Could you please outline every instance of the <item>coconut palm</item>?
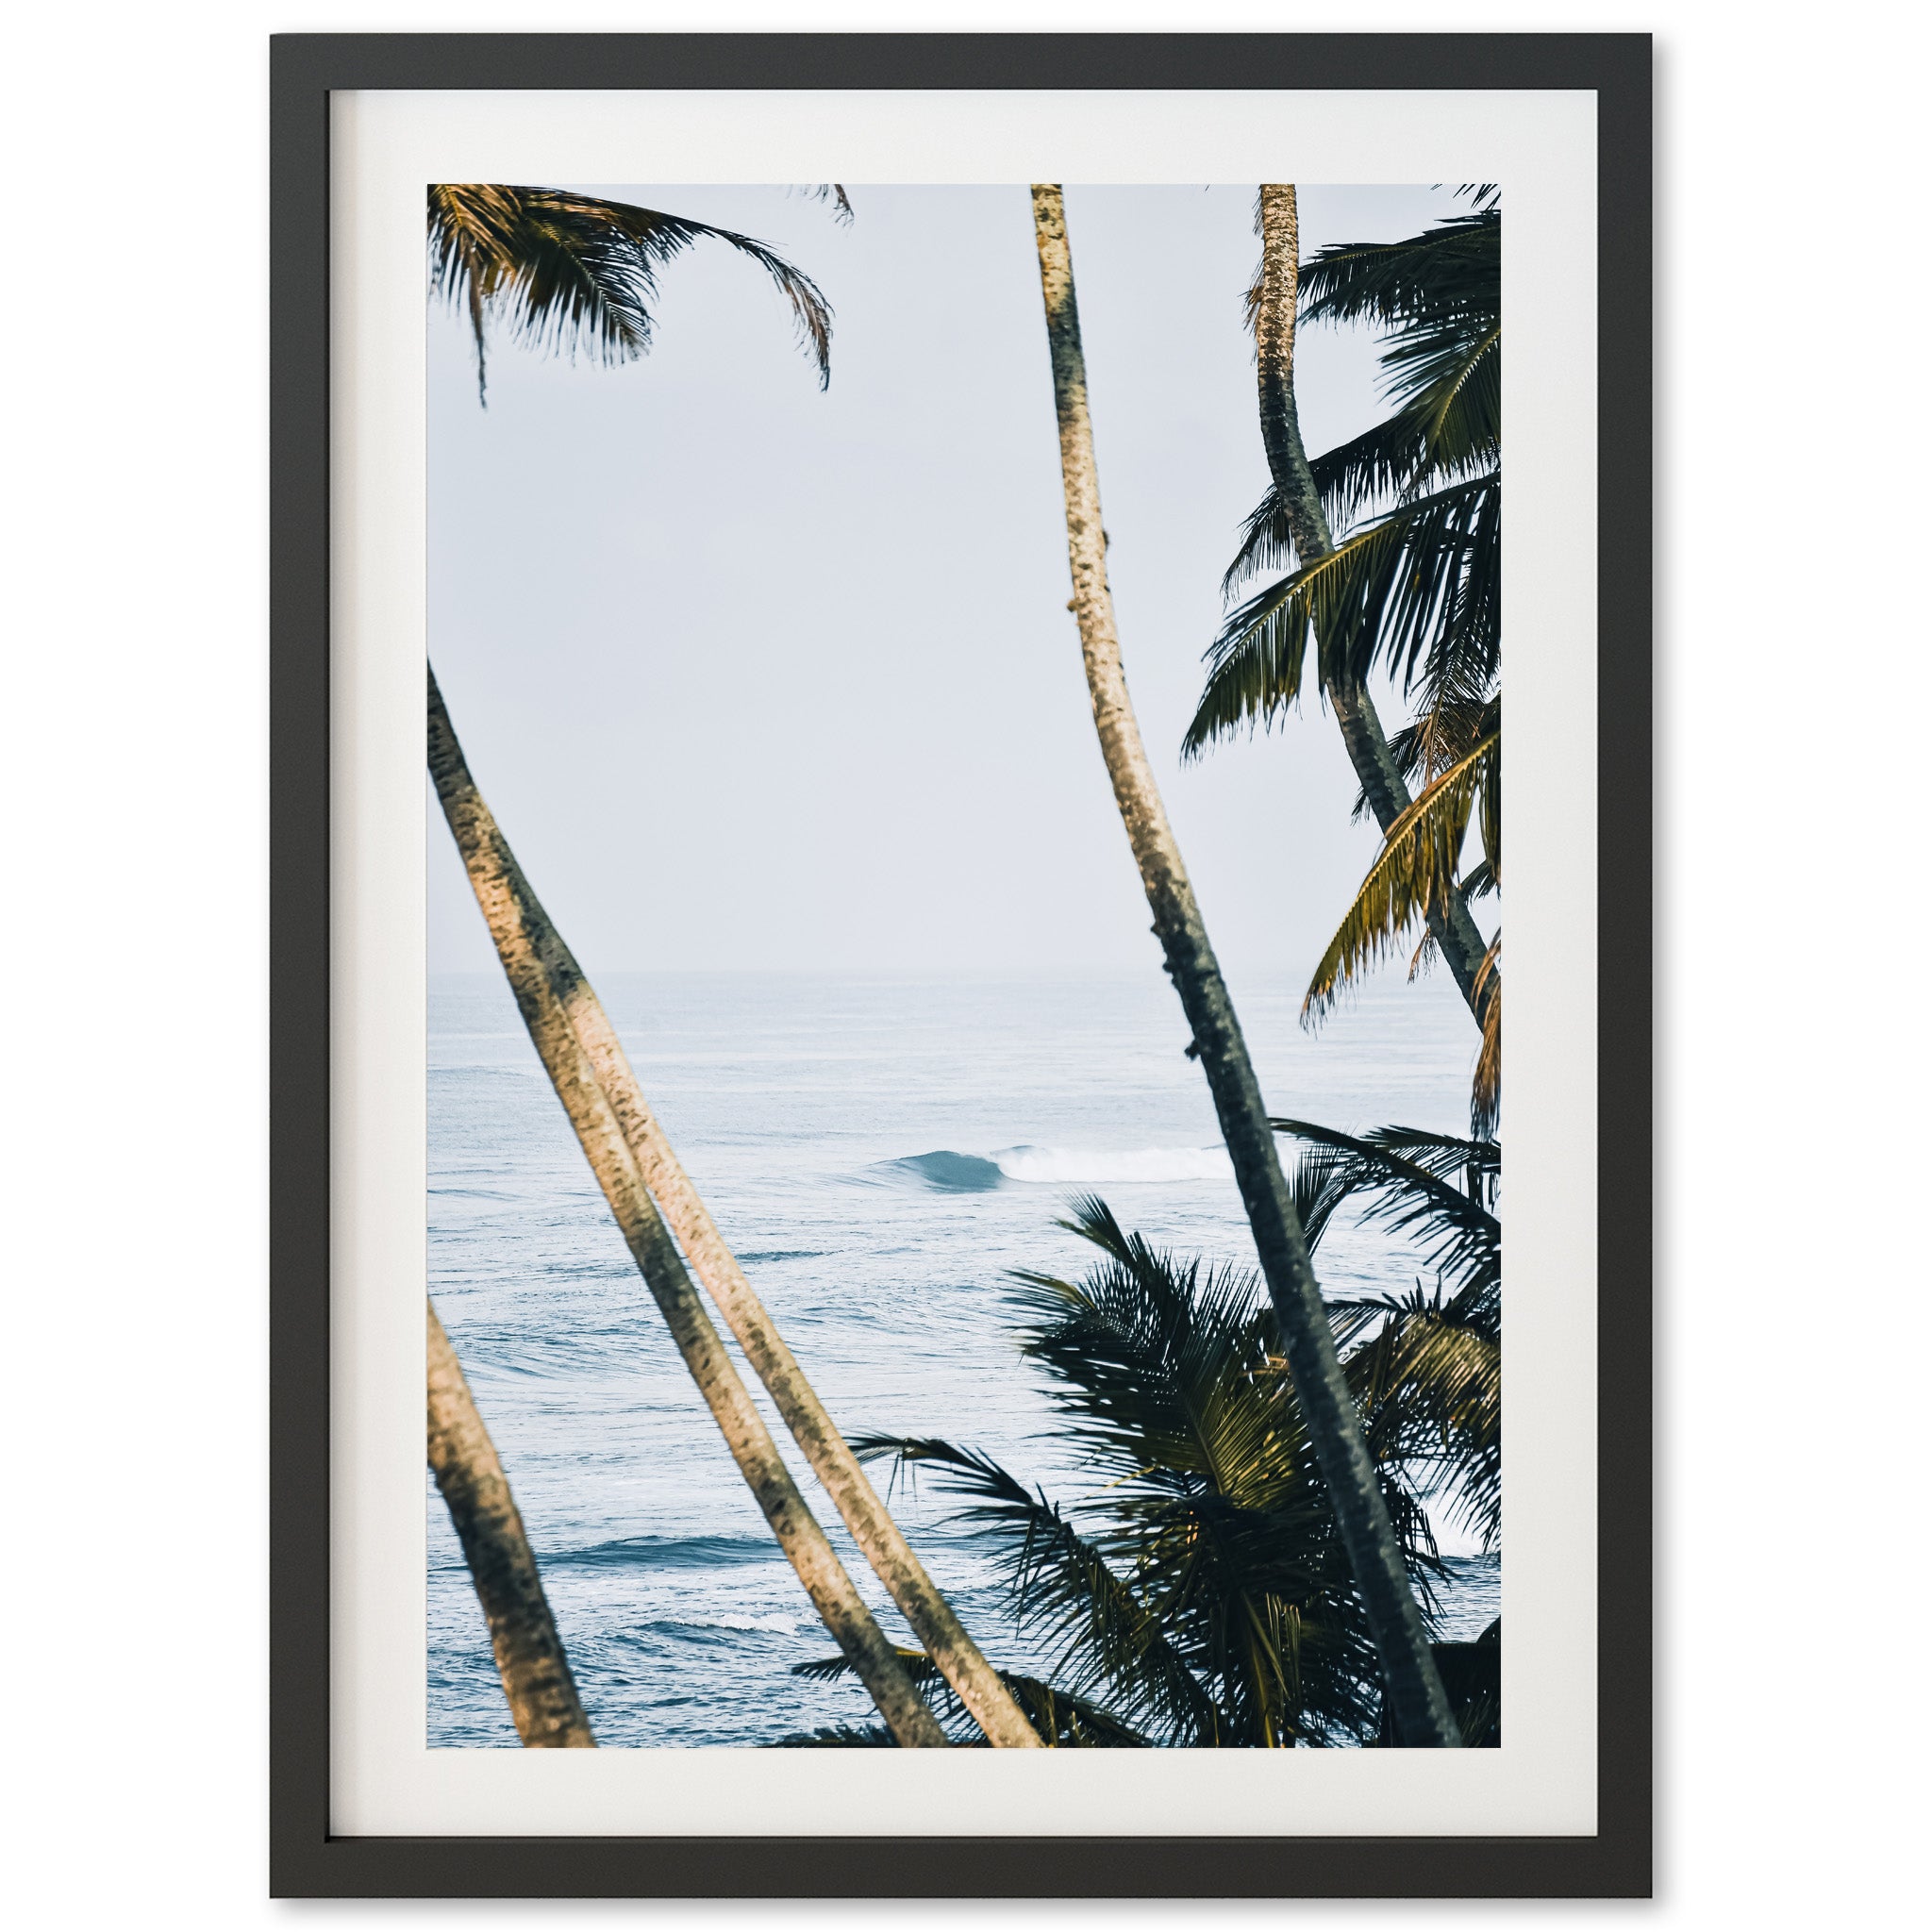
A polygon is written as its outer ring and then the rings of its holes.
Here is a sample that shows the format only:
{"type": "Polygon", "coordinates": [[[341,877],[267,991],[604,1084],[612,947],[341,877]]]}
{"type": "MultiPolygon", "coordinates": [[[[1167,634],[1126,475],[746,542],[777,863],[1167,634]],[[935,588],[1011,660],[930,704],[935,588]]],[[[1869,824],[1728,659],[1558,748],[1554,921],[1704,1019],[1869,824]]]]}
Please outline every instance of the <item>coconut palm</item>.
{"type": "MultiPolygon", "coordinates": [[[[1428,788],[1474,751],[1500,663],[1500,209],[1493,187],[1476,191],[1474,210],[1396,243],[1332,246],[1301,267],[1294,186],[1263,185],[1257,201],[1263,261],[1250,298],[1271,488],[1250,520],[1224,585],[1230,592],[1256,571],[1293,561],[1297,567],[1234,612],[1208,651],[1209,676],[1183,745],[1190,758],[1243,724],[1268,724],[1299,700],[1308,635],[1317,641],[1319,687],[1337,717],[1359,785],[1357,811],[1371,810],[1388,839],[1413,834],[1411,782],[1428,788]],[[1382,359],[1392,416],[1310,463],[1300,440],[1292,365],[1298,300],[1302,321],[1372,320],[1389,330],[1382,359]],[[1365,685],[1376,667],[1399,676],[1419,700],[1417,721],[1388,740],[1365,685]],[[1337,544],[1330,531],[1370,513],[1337,544]]],[[[1485,1032],[1485,1061],[1499,1059],[1501,972],[1466,907],[1472,881],[1456,882],[1454,855],[1440,891],[1413,908],[1485,1032]]]]}
{"type": "MultiPolygon", "coordinates": [[[[979,1451],[938,1438],[866,1437],[856,1445],[965,1501],[958,1519],[998,1550],[1019,1634],[1041,1658],[1040,1676],[1010,1676],[1042,1728],[1058,1714],[1060,1744],[1262,1747],[1374,1741],[1387,1711],[1379,1660],[1283,1360],[1276,1316],[1256,1274],[1175,1258],[1124,1230],[1101,1200],[1086,1198],[1064,1224],[1101,1250],[1102,1259],[1077,1282],[1036,1273],[1018,1276],[1024,1352],[1046,1372],[1065,1441],[1077,1450],[1091,1488],[1069,1509],[979,1451]]],[[[1407,1465],[1439,1476],[1427,1414],[1391,1414],[1427,1377],[1372,1374],[1361,1375],[1378,1475],[1414,1587],[1426,1596],[1439,1567],[1407,1465]]],[[[1347,1304],[1335,1315],[1339,1334],[1360,1333],[1368,1318],[1347,1304]]],[[[840,1674],[840,1662],[797,1666],[809,1675],[840,1674]]]]}
{"type": "MultiPolygon", "coordinates": [[[[745,1277],[662,1132],[591,985],[534,895],[525,892],[522,927],[508,941],[528,947],[575,1032],[646,1185],[860,1548],[946,1680],[993,1744],[1035,1748],[1041,1741],[907,1542],[745,1277]]],[[[467,306],[477,345],[480,384],[485,320],[492,308],[506,312],[518,338],[545,350],[589,347],[610,362],[641,356],[650,346],[654,264],[700,236],[714,236],[752,255],[777,278],[825,373],[831,315],[815,285],[767,248],[741,235],[628,206],[540,190],[471,185],[430,189],[429,214],[433,275],[445,299],[467,306]]],[[[850,217],[842,188],[817,191],[850,217]]]]}
{"type": "Polygon", "coordinates": [[[1084,361],[1061,190],[1039,183],[1032,192],[1059,439],[1073,600],[1098,737],[1171,976],[1183,1004],[1247,1211],[1311,1442],[1381,1660],[1397,1728],[1412,1745],[1450,1745],[1458,1739],[1432,1658],[1406,1562],[1337,1354],[1249,1055],[1149,764],[1125,685],[1110,595],[1084,361]]]}
{"type": "Polygon", "coordinates": [[[489,1629],[499,1675],[520,1740],[530,1748],[591,1748],[594,1743],[511,1489],[433,1304],[427,1304],[427,1435],[429,1465],[449,1509],[489,1629]]]}

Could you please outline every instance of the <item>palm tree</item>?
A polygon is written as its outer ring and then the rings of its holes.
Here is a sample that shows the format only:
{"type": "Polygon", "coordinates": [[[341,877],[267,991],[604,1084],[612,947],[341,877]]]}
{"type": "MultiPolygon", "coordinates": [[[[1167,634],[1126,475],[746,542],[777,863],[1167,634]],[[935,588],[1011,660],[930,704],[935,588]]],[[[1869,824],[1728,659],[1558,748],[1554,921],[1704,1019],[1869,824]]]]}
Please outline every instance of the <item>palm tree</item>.
{"type": "Polygon", "coordinates": [[[428,687],[429,767],[439,796],[528,1032],[648,1289],[750,1490],[821,1616],[902,1745],[942,1745],[945,1736],[869,1611],[793,1481],[687,1274],[584,1048],[538,958],[531,928],[540,908],[470,774],[431,673],[428,687]]]}
{"type": "MultiPolygon", "coordinates": [[[[1060,1744],[1264,1747],[1374,1740],[1387,1707],[1377,1655],[1283,1360],[1276,1316],[1253,1273],[1179,1260],[1124,1231],[1102,1201],[1086,1198],[1063,1224],[1095,1245],[1103,1258],[1078,1282],[1040,1274],[1019,1275],[1024,1352],[1046,1371],[1065,1436],[1079,1452],[1091,1487],[1073,1513],[986,1455],[937,1438],[863,1438],[858,1447],[966,1500],[958,1520],[998,1548],[1019,1631],[1041,1658],[1040,1677],[1010,1676],[1042,1727],[1058,1713],[1060,1744]]],[[[1398,1377],[1379,1389],[1368,1368],[1361,1373],[1378,1475],[1414,1587],[1425,1594],[1438,1565],[1407,1465],[1436,1474],[1430,1412],[1399,1412],[1416,1394],[1398,1377]]],[[[1359,1332],[1365,1319],[1350,1305],[1336,1306],[1338,1333],[1359,1332]]],[[[842,1674],[839,1660],[795,1667],[820,1677],[842,1674]]]]}
{"type": "MultiPolygon", "coordinates": [[[[906,1541],[732,1256],[646,1103],[613,1027],[559,933],[525,888],[523,935],[576,1033],[639,1169],[682,1247],[859,1546],[941,1672],[994,1744],[1015,1748],[1038,1747],[1041,1740],[906,1541]]],[[[608,360],[627,360],[649,349],[654,264],[698,236],[714,236],[753,256],[779,280],[825,373],[831,316],[814,284],[762,245],[734,233],[622,204],[539,190],[470,185],[429,190],[429,221],[436,286],[448,301],[467,307],[476,339],[480,388],[486,310],[507,308],[518,336],[544,349],[588,346],[608,360]]],[[[841,213],[850,218],[842,189],[829,188],[841,213]]]]}
{"type": "Polygon", "coordinates": [[[591,1748],[595,1745],[508,1482],[432,1302],[427,1305],[427,1459],[450,1512],[488,1625],[499,1675],[520,1739],[528,1748],[591,1748]]]}
{"type": "Polygon", "coordinates": [[[1347,1387],[1247,1049],[1154,779],[1126,689],[1105,565],[1106,547],[1063,199],[1058,185],[1036,184],[1032,193],[1058,427],[1074,610],[1098,736],[1166,960],[1189,1021],[1257,1243],[1304,1417],[1381,1660],[1396,1724],[1404,1740],[1415,1745],[1454,1745],[1457,1736],[1410,1586],[1405,1558],[1347,1387]]]}
{"type": "MultiPolygon", "coordinates": [[[[1333,246],[1301,268],[1295,187],[1276,184],[1260,188],[1261,270],[1250,295],[1264,439],[1273,480],[1225,579],[1230,591],[1255,570],[1293,558],[1299,567],[1234,612],[1208,652],[1209,676],[1183,749],[1191,757],[1245,723],[1269,722],[1299,698],[1307,634],[1317,637],[1321,691],[1335,711],[1367,808],[1391,841],[1412,831],[1410,779],[1430,785],[1474,749],[1498,664],[1500,574],[1500,210],[1493,189],[1478,190],[1476,209],[1402,242],[1333,246]],[[1394,331],[1383,357],[1395,414],[1310,464],[1301,441],[1292,382],[1297,304],[1305,320],[1377,319],[1394,331]],[[1422,716],[1391,742],[1363,682],[1378,660],[1422,688],[1422,716]],[[1368,508],[1382,511],[1337,546],[1329,524],[1368,508]]],[[[1415,908],[1485,1034],[1485,1062],[1499,1059],[1501,974],[1454,878],[1455,854],[1446,877],[1415,908]]]]}

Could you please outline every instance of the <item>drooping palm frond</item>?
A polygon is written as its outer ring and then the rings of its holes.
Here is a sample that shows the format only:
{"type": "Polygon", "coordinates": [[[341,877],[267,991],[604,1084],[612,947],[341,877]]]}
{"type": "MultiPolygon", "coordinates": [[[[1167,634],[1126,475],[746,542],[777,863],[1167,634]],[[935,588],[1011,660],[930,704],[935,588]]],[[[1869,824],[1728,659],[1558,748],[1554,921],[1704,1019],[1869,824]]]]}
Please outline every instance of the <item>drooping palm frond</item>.
{"type": "Polygon", "coordinates": [[[1385,392],[1415,425],[1422,455],[1406,488],[1412,491],[1424,476],[1460,475],[1498,462],[1501,438],[1501,323],[1473,327],[1458,318],[1444,325],[1419,323],[1396,334],[1384,348],[1385,392]]]}
{"type": "Polygon", "coordinates": [[[1443,906],[1459,888],[1457,874],[1473,815],[1478,824],[1490,882],[1500,887],[1500,700],[1491,700],[1490,727],[1468,754],[1436,778],[1390,826],[1382,848],[1314,971],[1302,1008],[1304,1024],[1316,1024],[1331,1008],[1342,990],[1396,946],[1404,935],[1433,908],[1443,906]]]}
{"type": "Polygon", "coordinates": [[[1336,243],[1323,249],[1299,271],[1300,314],[1303,324],[1368,321],[1396,328],[1419,320],[1457,314],[1494,319],[1500,310],[1501,212],[1493,204],[1466,215],[1455,215],[1415,235],[1388,242],[1336,243]]]}
{"type": "MultiPolygon", "coordinates": [[[[1331,526],[1345,529],[1366,513],[1382,514],[1433,488],[1489,475],[1496,468],[1497,440],[1481,434],[1480,414],[1495,393],[1494,370],[1472,369],[1460,388],[1454,386],[1455,370],[1440,388],[1407,404],[1393,415],[1310,461],[1310,472],[1331,526]]],[[[1223,597],[1232,596],[1249,578],[1264,571],[1294,569],[1299,561],[1287,506],[1273,483],[1243,524],[1240,543],[1222,581],[1223,597]]],[[[1485,350],[1480,360],[1494,364],[1494,353],[1485,350]]]]}
{"type": "Polygon", "coordinates": [[[1042,1491],[1031,1491],[991,1458],[934,1438],[851,1437],[853,1452],[863,1461],[891,1456],[896,1474],[915,1466],[936,1470],[941,1491],[971,1499],[959,1518],[999,1537],[1018,1628],[1023,1635],[1043,1634],[1061,1645],[1050,1674],[1070,1681],[1077,1696],[1104,1688],[1122,1721],[1174,1741],[1213,1742],[1217,1727],[1214,1706],[1148,1608],[1110,1567],[1105,1554],[1073,1526],[1042,1491]]]}
{"type": "Polygon", "coordinates": [[[1337,1208],[1352,1197],[1367,1196],[1364,1221],[1385,1226],[1416,1244],[1423,1260],[1455,1294],[1474,1292],[1472,1318],[1494,1307],[1501,1275],[1501,1224],[1492,1205],[1500,1165],[1500,1145],[1492,1140],[1461,1140],[1402,1126],[1378,1128],[1359,1138],[1299,1120],[1274,1118],[1273,1128],[1305,1143],[1292,1177],[1309,1248],[1317,1247],[1337,1208]]]}
{"type": "Polygon", "coordinates": [[[828,381],[831,309],[816,284],[765,244],[732,231],[622,203],[551,189],[475,183],[430,185],[426,194],[432,288],[444,301],[468,312],[476,349],[479,397],[485,385],[485,322],[494,313],[515,341],[545,352],[586,353],[611,366],[645,355],[652,341],[658,268],[699,240],[715,239],[751,258],[772,277],[790,306],[801,341],[818,364],[822,388],[828,381]]]}
{"type": "Polygon", "coordinates": [[[1500,476],[1491,472],[1400,505],[1349,536],[1327,556],[1291,574],[1232,612],[1205,656],[1208,677],[1183,742],[1184,757],[1196,758],[1207,744],[1245,725],[1266,727],[1299,700],[1310,630],[1320,642],[1320,681],[1359,685],[1379,665],[1410,686],[1421,680],[1426,704],[1439,689],[1491,688],[1500,662],[1500,476]]]}

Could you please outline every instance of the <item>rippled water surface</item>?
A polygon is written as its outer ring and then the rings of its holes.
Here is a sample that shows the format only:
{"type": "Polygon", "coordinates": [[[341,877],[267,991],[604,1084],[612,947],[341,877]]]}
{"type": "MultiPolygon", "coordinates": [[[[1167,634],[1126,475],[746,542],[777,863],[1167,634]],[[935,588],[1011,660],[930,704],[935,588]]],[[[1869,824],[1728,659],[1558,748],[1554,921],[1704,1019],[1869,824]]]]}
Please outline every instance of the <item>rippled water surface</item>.
{"type": "MultiPolygon", "coordinates": [[[[1053,1436],[1039,1373],[1019,1357],[1004,1285],[1011,1269],[1077,1272],[1093,1252],[1054,1225],[1071,1192],[1092,1190],[1156,1243],[1246,1264],[1253,1249],[1178,1007],[1164,979],[1043,982],[736,975],[612,975],[599,989],[647,1093],[723,1231],[841,1428],[940,1435],[984,1449],[1077,1512],[1083,1480],[1053,1436]]],[[[513,1483],[585,1703],[602,1745],[755,1744],[824,1724],[867,1722],[871,1707],[856,1687],[795,1679],[789,1667],[834,1650],[731,1462],[636,1273],[500,980],[447,978],[429,991],[430,1287],[513,1483]]],[[[1448,982],[1375,985],[1312,1041],[1295,1023],[1299,988],[1283,979],[1234,987],[1271,1108],[1348,1128],[1393,1122],[1463,1132],[1474,1033],[1448,982]]],[[[429,1743],[441,1746],[515,1745],[478,1608],[439,1495],[427,1488],[429,1743]]],[[[940,1583],[995,1661],[1024,1662],[984,1548],[947,1524],[943,1498],[900,1491],[893,1507],[940,1583]]],[[[1324,1288],[1339,1294],[1408,1286],[1416,1262],[1381,1232],[1336,1225],[1317,1258],[1324,1288]]],[[[1443,1601],[1443,1635],[1473,1635],[1499,1611],[1499,1566],[1466,1556],[1443,1601]]],[[[907,1634],[767,1407],[795,1473],[888,1631],[907,1634]]]]}

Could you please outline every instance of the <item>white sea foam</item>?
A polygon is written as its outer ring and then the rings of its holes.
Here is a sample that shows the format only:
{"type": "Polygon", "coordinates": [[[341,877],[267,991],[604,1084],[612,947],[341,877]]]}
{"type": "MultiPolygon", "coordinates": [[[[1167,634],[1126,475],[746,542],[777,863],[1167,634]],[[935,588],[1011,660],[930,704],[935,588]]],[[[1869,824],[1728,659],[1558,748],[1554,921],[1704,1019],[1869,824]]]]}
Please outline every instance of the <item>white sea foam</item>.
{"type": "Polygon", "coordinates": [[[1230,1179],[1233,1170],[1224,1147],[1149,1148],[1135,1150],[1088,1150],[1022,1145],[998,1151],[991,1158],[1001,1172],[1011,1180],[1029,1184],[1094,1186],[1230,1179]]]}
{"type": "Polygon", "coordinates": [[[684,1628],[769,1632],[787,1635],[795,1635],[799,1627],[796,1618],[780,1613],[742,1616],[726,1614],[714,1617],[689,1616],[666,1619],[665,1622],[684,1628]]]}

